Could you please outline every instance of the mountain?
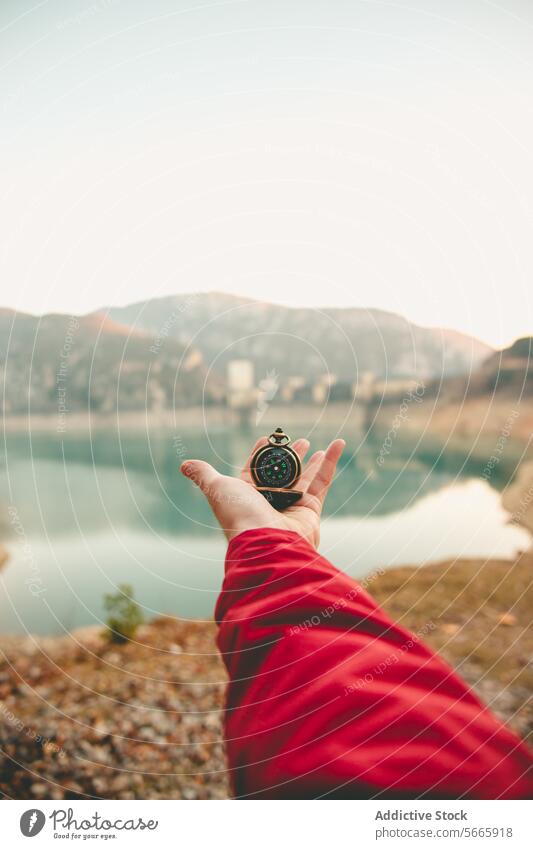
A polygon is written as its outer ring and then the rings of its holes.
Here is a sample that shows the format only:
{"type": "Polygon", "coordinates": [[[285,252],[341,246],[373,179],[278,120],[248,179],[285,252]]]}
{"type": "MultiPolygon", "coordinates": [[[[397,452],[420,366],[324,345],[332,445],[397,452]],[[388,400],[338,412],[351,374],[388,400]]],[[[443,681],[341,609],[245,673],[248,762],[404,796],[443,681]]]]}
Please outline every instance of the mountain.
{"type": "Polygon", "coordinates": [[[462,401],[468,398],[472,399],[483,396],[505,398],[518,403],[522,400],[531,400],[533,396],[533,337],[524,337],[515,341],[511,346],[493,353],[483,361],[476,370],[466,376],[452,378],[438,385],[433,383],[434,394],[438,394],[443,404],[452,401],[462,401]]]}
{"type": "Polygon", "coordinates": [[[533,392],[533,337],[529,336],[518,339],[506,349],[496,352],[485,360],[478,372],[477,386],[481,392],[498,390],[511,393],[517,396],[531,396],[533,392]]]}
{"type": "Polygon", "coordinates": [[[464,374],[473,370],[493,350],[487,345],[460,332],[420,327],[396,314],[374,309],[348,308],[292,308],[211,291],[204,294],[171,296],[102,310],[111,318],[134,328],[157,335],[165,329],[169,336],[184,345],[191,344],[200,351],[207,366],[222,375],[229,359],[248,358],[254,363],[257,382],[274,369],[282,378],[299,376],[310,382],[327,373],[337,376],[338,381],[354,381],[367,371],[380,378],[411,378],[424,379],[464,374]]]}
{"type": "MultiPolygon", "coordinates": [[[[426,441],[431,451],[436,444],[445,445],[448,450],[460,451],[462,455],[483,460],[485,479],[496,478],[499,471],[527,455],[531,456],[531,436],[533,431],[533,337],[523,337],[510,346],[489,356],[471,373],[442,380],[434,379],[425,383],[420,403],[410,403],[407,415],[401,426],[402,438],[420,443],[426,441]]],[[[387,432],[406,396],[400,387],[394,388],[383,397],[377,394],[371,401],[367,410],[367,422],[382,431],[387,432]]]]}
{"type": "Polygon", "coordinates": [[[81,317],[51,314],[40,318],[3,309],[0,313],[0,375],[3,385],[3,409],[6,414],[32,413],[61,415],[69,411],[114,412],[117,408],[123,410],[179,406],[201,403],[206,371],[199,352],[185,349],[179,342],[169,339],[159,345],[152,335],[116,322],[106,316],[97,314],[81,317]]]}
{"type": "Polygon", "coordinates": [[[224,399],[227,362],[237,358],[247,358],[254,364],[256,384],[275,370],[281,380],[296,376],[311,384],[325,374],[335,375],[340,385],[354,383],[370,372],[379,379],[412,378],[423,380],[468,374],[492,351],[488,346],[463,334],[419,327],[394,314],[378,310],[352,309],[296,309],[219,293],[210,293],[154,299],[120,308],[110,308],[82,317],[52,314],[40,317],[0,309],[0,377],[3,382],[3,411],[8,415],[27,413],[60,415],[69,411],[105,412],[169,408],[218,403],[224,399]]]}

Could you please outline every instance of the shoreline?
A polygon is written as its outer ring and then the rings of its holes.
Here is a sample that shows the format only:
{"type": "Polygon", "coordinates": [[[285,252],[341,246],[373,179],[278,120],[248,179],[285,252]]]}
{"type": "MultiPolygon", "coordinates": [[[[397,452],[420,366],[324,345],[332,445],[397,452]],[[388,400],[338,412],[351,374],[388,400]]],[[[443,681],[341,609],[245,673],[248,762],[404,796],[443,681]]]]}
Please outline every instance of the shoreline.
{"type": "Polygon", "coordinates": [[[87,436],[91,434],[127,432],[133,434],[159,430],[169,432],[215,428],[243,428],[253,434],[259,431],[268,433],[282,422],[284,427],[319,433],[326,429],[353,436],[358,440],[383,437],[393,426],[398,442],[419,443],[421,448],[428,449],[446,446],[446,450],[469,453],[476,458],[492,454],[500,434],[505,433],[505,453],[533,459],[532,435],[533,431],[533,404],[522,403],[509,433],[506,429],[511,403],[501,398],[498,403],[483,398],[469,400],[462,404],[452,403],[434,407],[434,399],[429,399],[425,404],[413,405],[402,419],[398,414],[401,405],[389,402],[376,409],[360,404],[341,401],[329,403],[325,408],[315,404],[271,404],[257,423],[252,413],[249,423],[243,423],[237,411],[224,406],[189,407],[154,411],[131,411],[108,414],[69,413],[61,419],[56,415],[20,415],[2,417],[5,435],[48,435],[63,439],[87,436]],[[400,417],[400,426],[394,427],[400,417]]]}
{"type": "MultiPolygon", "coordinates": [[[[141,430],[150,427],[198,426],[204,422],[208,424],[237,425],[242,420],[238,410],[221,404],[169,408],[129,410],[109,413],[78,411],[42,414],[4,414],[3,419],[4,430],[9,433],[35,431],[65,434],[119,426],[141,430]]],[[[477,437],[480,433],[489,434],[501,430],[512,411],[516,412],[513,424],[513,434],[523,441],[531,440],[531,425],[533,421],[533,400],[482,396],[462,400],[438,403],[435,397],[421,398],[403,410],[402,425],[405,429],[423,432],[455,434],[464,437],[477,437]]],[[[259,425],[268,428],[281,420],[288,425],[312,423],[316,430],[325,425],[339,424],[365,431],[375,424],[379,430],[388,429],[391,420],[402,410],[402,399],[382,401],[378,404],[356,401],[330,401],[324,405],[308,402],[282,403],[270,402],[257,421],[255,408],[250,409],[249,426],[253,429],[259,425]]]]}
{"type": "Polygon", "coordinates": [[[504,509],[508,511],[511,515],[510,521],[519,525],[525,528],[533,535],[533,461],[528,460],[521,464],[513,481],[502,493],[502,502],[504,509]]]}

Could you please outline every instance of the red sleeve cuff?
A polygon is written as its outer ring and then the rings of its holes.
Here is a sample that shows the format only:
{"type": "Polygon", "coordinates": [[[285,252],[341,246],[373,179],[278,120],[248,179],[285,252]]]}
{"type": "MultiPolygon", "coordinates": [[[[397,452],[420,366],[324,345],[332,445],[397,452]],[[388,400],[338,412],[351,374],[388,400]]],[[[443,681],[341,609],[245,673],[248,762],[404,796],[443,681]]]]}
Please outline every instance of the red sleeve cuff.
{"type": "Polygon", "coordinates": [[[274,553],[281,554],[285,551],[304,553],[312,558],[318,559],[320,555],[308,541],[297,532],[267,527],[260,527],[246,530],[233,537],[228,546],[225,562],[226,570],[244,561],[250,565],[258,565],[267,552],[270,556],[274,553]]]}

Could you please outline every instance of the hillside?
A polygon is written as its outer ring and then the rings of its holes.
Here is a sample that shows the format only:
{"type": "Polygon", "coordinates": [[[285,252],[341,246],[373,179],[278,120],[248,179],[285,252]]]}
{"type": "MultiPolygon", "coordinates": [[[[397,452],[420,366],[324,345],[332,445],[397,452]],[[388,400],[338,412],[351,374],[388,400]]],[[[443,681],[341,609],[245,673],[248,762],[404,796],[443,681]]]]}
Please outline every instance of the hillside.
{"type": "Polygon", "coordinates": [[[518,400],[533,398],[533,337],[522,337],[507,348],[494,352],[485,359],[468,375],[450,379],[441,384],[433,383],[428,386],[429,390],[436,394],[438,389],[442,400],[447,402],[489,395],[496,395],[518,400]]]}
{"type": "MultiPolygon", "coordinates": [[[[420,402],[409,404],[407,412],[395,434],[396,439],[444,445],[450,450],[458,450],[464,453],[485,458],[490,467],[485,470],[488,475],[503,461],[519,462],[526,456],[531,456],[533,431],[533,337],[523,337],[507,348],[492,354],[469,374],[425,382],[420,402]]],[[[405,391],[397,389],[373,398],[367,410],[367,419],[378,432],[389,431],[405,396],[405,391]]]]}
{"type": "Polygon", "coordinates": [[[105,413],[168,409],[218,403],[224,399],[226,366],[230,359],[245,357],[253,362],[257,382],[275,370],[281,381],[295,375],[311,384],[325,374],[333,374],[349,394],[349,388],[368,371],[378,378],[436,379],[469,373],[490,351],[489,347],[460,333],[417,327],[400,316],[376,310],[350,309],[296,309],[215,293],[162,298],[79,317],[53,314],[40,317],[0,309],[0,377],[4,385],[3,408],[6,415],[61,415],[78,412],[105,413]]]}
{"type": "Polygon", "coordinates": [[[282,378],[297,375],[312,381],[322,374],[331,373],[341,381],[354,381],[366,371],[379,377],[420,379],[469,373],[491,352],[490,347],[476,339],[454,331],[418,327],[399,315],[375,309],[349,308],[292,308],[221,293],[208,293],[159,298],[122,307],[105,308],[103,312],[121,323],[155,334],[166,328],[170,336],[183,344],[191,344],[201,352],[205,361],[219,371],[230,359],[243,357],[253,361],[258,379],[275,369],[282,378]]]}
{"type": "MultiPolygon", "coordinates": [[[[69,412],[88,411],[95,413],[112,413],[117,409],[123,411],[177,407],[201,403],[206,371],[200,354],[193,349],[186,350],[182,344],[171,339],[157,341],[151,334],[123,325],[105,316],[96,314],[80,318],[62,315],[47,315],[41,318],[5,310],[0,313],[0,378],[4,384],[3,409],[7,415],[30,413],[61,416],[69,412]]],[[[207,401],[211,400],[207,387],[207,401]]]]}

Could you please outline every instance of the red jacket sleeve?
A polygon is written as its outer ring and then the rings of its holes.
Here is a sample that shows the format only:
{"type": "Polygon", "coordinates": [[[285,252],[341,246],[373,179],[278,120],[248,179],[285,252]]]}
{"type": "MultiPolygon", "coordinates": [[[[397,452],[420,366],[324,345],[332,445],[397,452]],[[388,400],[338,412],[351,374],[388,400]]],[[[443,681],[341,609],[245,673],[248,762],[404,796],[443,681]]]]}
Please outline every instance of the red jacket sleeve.
{"type": "Polygon", "coordinates": [[[374,797],[403,798],[531,798],[533,756],[524,743],[492,714],[457,675],[415,635],[394,623],[356,582],[337,570],[295,532],[255,528],[232,539],[227,552],[225,581],[217,604],[218,644],[229,674],[225,727],[227,751],[235,796],[258,798],[374,797]]]}

